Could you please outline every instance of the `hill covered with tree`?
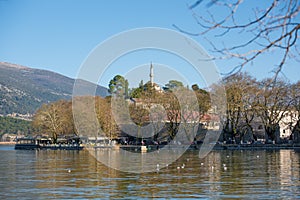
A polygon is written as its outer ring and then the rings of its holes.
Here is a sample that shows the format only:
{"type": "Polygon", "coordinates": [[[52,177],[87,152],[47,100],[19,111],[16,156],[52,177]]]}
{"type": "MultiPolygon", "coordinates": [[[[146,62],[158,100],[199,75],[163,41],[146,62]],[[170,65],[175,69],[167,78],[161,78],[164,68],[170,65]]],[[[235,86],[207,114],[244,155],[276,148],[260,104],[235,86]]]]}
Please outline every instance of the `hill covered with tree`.
{"type": "Polygon", "coordinates": [[[1,117],[0,115],[0,139],[2,135],[7,133],[10,134],[22,134],[26,135],[32,133],[32,129],[31,122],[29,121],[18,119],[10,117],[1,117]]]}
{"type": "MultiPolygon", "coordinates": [[[[14,113],[25,114],[33,114],[42,104],[47,103],[53,102],[62,99],[70,99],[72,95],[74,79],[67,77],[57,73],[45,70],[37,69],[26,67],[19,65],[2,62],[0,62],[0,114],[5,115],[14,113]]],[[[106,88],[98,86],[97,90],[96,95],[104,97],[108,93],[106,88]]],[[[82,81],[86,84],[93,84],[86,81],[82,81]]]]}

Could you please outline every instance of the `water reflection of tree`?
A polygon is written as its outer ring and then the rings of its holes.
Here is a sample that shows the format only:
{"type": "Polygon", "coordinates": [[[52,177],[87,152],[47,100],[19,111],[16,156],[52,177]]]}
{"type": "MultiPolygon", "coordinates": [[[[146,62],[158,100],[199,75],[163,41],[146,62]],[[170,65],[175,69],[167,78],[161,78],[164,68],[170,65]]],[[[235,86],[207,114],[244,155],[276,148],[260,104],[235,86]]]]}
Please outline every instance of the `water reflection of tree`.
{"type": "Polygon", "coordinates": [[[135,196],[142,198],[157,197],[163,198],[178,197],[209,197],[232,196],[247,197],[250,195],[259,195],[259,192],[263,192],[273,190],[278,194],[278,190],[286,190],[299,184],[299,162],[300,158],[299,154],[289,150],[283,151],[213,151],[206,157],[200,160],[197,152],[189,151],[169,166],[154,172],[144,173],[138,174],[121,172],[107,167],[99,162],[86,151],[36,151],[36,155],[35,162],[28,166],[25,171],[32,169],[35,173],[32,177],[36,188],[41,189],[46,189],[45,194],[55,198],[63,198],[65,193],[60,191],[74,191],[74,194],[68,193],[69,197],[77,198],[102,198],[106,197],[115,198],[123,198],[135,196]],[[249,189],[249,183],[256,183],[249,189]],[[223,164],[227,166],[227,170],[223,170],[223,164]],[[257,188],[257,193],[253,194],[252,193],[257,188]],[[179,165],[181,169],[176,169],[179,165]],[[68,174],[68,169],[72,170],[68,174]],[[286,170],[291,170],[287,174],[286,170]],[[181,167],[185,164],[184,168],[181,167]]]}
{"type": "Polygon", "coordinates": [[[100,163],[86,151],[37,151],[37,161],[34,168],[35,169],[36,177],[41,180],[37,184],[37,188],[51,188],[74,187],[93,187],[103,184],[102,177],[118,177],[118,171],[110,169],[104,165],[100,163]]]}

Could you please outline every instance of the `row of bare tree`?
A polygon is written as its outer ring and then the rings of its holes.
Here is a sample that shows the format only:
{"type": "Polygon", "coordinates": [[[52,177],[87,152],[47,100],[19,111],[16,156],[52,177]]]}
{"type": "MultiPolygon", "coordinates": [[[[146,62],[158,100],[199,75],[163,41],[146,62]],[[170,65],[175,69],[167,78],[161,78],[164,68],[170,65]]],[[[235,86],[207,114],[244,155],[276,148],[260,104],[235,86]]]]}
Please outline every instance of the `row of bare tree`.
{"type": "Polygon", "coordinates": [[[223,126],[223,131],[233,137],[239,135],[243,136],[247,131],[253,133],[253,124],[258,122],[263,124],[265,132],[268,137],[268,139],[275,140],[275,134],[278,128],[279,122],[288,115],[290,118],[289,124],[293,134],[297,135],[300,129],[299,123],[300,117],[300,82],[292,84],[282,80],[266,79],[258,81],[246,73],[237,73],[224,79],[223,84],[225,88],[227,97],[226,115],[223,126]]]}
{"type": "MultiPolygon", "coordinates": [[[[193,141],[194,137],[190,136],[196,132],[195,128],[199,123],[201,118],[207,111],[210,107],[209,93],[194,86],[192,91],[183,87],[172,91],[164,92],[155,91],[152,87],[141,92],[139,99],[127,99],[110,96],[105,98],[99,97],[76,97],[76,107],[72,107],[72,101],[62,100],[52,103],[43,105],[35,114],[32,125],[39,134],[42,133],[52,137],[55,143],[59,135],[82,134],[80,135],[95,136],[104,135],[109,138],[117,138],[124,127],[130,123],[135,125],[137,133],[136,136],[140,140],[148,136],[141,132],[143,125],[152,124],[152,130],[156,133],[160,131],[164,123],[168,123],[168,132],[171,139],[176,135],[180,124],[184,124],[183,128],[187,136],[189,141],[193,141]],[[76,119],[72,118],[74,109],[78,111],[76,119]],[[94,123],[93,116],[96,116],[98,123],[94,123]],[[77,120],[77,125],[75,129],[74,120],[77,120]]],[[[159,135],[151,133],[155,141],[159,135]]]]}
{"type": "MultiPolygon", "coordinates": [[[[136,128],[136,137],[141,138],[147,137],[143,131],[142,127],[152,123],[152,132],[157,133],[161,130],[163,124],[168,123],[167,129],[170,139],[173,139],[176,135],[180,126],[186,135],[189,141],[193,141],[200,122],[211,107],[211,100],[209,92],[201,89],[196,85],[192,85],[192,89],[181,87],[163,92],[157,91],[150,87],[142,91],[137,99],[127,99],[111,96],[105,98],[97,97],[75,97],[80,99],[80,103],[76,105],[85,121],[75,127],[72,112],[72,101],[61,100],[50,104],[44,105],[37,111],[34,117],[33,124],[34,128],[41,133],[48,134],[55,142],[59,135],[73,134],[81,133],[79,134],[96,136],[103,134],[110,138],[117,138],[125,125],[132,123],[136,128]],[[91,124],[93,115],[89,112],[92,107],[98,122],[97,125],[91,124]]],[[[225,119],[221,118],[221,127],[226,135],[233,138],[237,135],[243,136],[246,133],[253,132],[253,123],[258,120],[263,124],[265,132],[269,139],[275,140],[275,133],[279,123],[287,113],[291,115],[293,122],[290,127],[294,134],[299,134],[300,128],[300,82],[291,84],[281,80],[267,79],[258,81],[246,73],[239,73],[226,77],[222,82],[222,84],[214,85],[210,88],[211,91],[217,90],[221,87],[225,88],[226,94],[226,108],[225,119]]],[[[157,134],[152,134],[154,140],[157,140],[157,134]]],[[[223,138],[226,140],[230,138],[223,138]]]]}

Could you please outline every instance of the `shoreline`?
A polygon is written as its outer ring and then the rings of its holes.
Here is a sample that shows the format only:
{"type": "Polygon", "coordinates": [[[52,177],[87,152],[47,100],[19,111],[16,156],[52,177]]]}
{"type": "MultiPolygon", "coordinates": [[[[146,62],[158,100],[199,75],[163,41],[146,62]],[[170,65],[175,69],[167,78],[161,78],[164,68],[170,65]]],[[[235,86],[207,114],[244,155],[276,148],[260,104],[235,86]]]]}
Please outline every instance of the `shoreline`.
{"type": "MultiPolygon", "coordinates": [[[[255,150],[300,150],[300,144],[216,144],[210,149],[213,150],[217,151],[228,150],[250,150],[248,151],[255,150]]],[[[100,149],[107,149],[105,148],[114,149],[121,149],[131,151],[135,151],[141,152],[143,147],[143,152],[149,152],[161,149],[163,148],[168,149],[175,149],[186,148],[186,150],[200,150],[202,146],[203,145],[191,145],[187,147],[186,145],[148,145],[144,146],[138,145],[116,145],[117,148],[113,148],[113,146],[95,146],[91,148],[100,149]]]]}
{"type": "MultiPolygon", "coordinates": [[[[217,144],[213,146],[213,150],[271,150],[290,149],[300,149],[300,144],[217,144]]],[[[142,146],[138,145],[120,145],[117,147],[126,149],[129,148],[139,148],[142,146]]],[[[152,145],[148,145],[146,149],[153,150],[163,148],[163,146],[152,145]]],[[[198,151],[201,147],[201,145],[191,145],[187,148],[190,150],[194,149],[198,151]]],[[[17,143],[15,142],[0,142],[0,145],[14,145],[17,143]]],[[[177,145],[171,145],[167,148],[181,148],[177,145]]],[[[101,148],[108,148],[105,146],[101,147],[101,148]]],[[[96,147],[96,148],[100,148],[100,147],[96,147]]]]}
{"type": "Polygon", "coordinates": [[[300,149],[300,144],[217,144],[212,148],[215,150],[268,150],[293,149],[300,149]]]}
{"type": "Polygon", "coordinates": [[[15,145],[17,143],[15,142],[0,142],[0,145],[15,145]]]}

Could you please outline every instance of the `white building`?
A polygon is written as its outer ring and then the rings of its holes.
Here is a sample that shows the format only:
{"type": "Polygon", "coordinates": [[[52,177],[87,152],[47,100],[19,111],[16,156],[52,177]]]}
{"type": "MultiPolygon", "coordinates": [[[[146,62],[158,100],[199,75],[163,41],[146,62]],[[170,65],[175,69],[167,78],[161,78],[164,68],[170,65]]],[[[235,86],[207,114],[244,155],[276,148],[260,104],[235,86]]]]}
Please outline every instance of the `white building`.
{"type": "Polygon", "coordinates": [[[292,111],[287,111],[283,113],[282,113],[283,111],[280,112],[283,114],[283,118],[279,121],[280,131],[280,138],[289,138],[292,133],[292,128],[296,125],[298,116],[296,112],[292,111]]]}

